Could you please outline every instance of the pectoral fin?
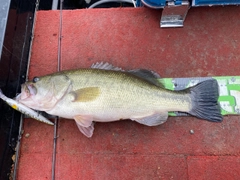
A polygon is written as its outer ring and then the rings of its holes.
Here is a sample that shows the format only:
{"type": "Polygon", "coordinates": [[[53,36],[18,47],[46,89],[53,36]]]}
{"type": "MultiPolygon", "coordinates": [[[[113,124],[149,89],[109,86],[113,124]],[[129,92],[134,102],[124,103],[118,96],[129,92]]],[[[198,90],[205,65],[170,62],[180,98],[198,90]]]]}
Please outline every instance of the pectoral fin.
{"type": "Polygon", "coordinates": [[[161,113],[150,115],[152,116],[149,116],[141,118],[132,119],[141,124],[149,126],[156,126],[161,124],[167,121],[168,116],[168,112],[161,112],[161,113]]]}
{"type": "Polygon", "coordinates": [[[82,88],[75,91],[70,92],[70,93],[73,97],[73,102],[86,102],[95,100],[100,94],[100,88],[98,87],[85,87],[87,88],[82,88]]]}
{"type": "Polygon", "coordinates": [[[92,117],[88,116],[82,116],[78,115],[80,116],[75,116],[74,119],[77,125],[79,130],[86,136],[90,138],[91,137],[92,137],[94,129],[94,125],[92,117]]]}

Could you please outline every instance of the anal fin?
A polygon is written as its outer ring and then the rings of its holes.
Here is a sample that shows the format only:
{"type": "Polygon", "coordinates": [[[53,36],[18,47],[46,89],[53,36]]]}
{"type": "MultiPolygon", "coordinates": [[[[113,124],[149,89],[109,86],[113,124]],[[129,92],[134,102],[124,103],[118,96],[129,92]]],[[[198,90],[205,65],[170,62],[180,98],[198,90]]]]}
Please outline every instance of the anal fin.
{"type": "Polygon", "coordinates": [[[162,124],[167,121],[168,116],[168,112],[160,112],[162,113],[153,114],[153,115],[141,118],[135,118],[131,119],[141,124],[148,126],[156,126],[162,124]]]}

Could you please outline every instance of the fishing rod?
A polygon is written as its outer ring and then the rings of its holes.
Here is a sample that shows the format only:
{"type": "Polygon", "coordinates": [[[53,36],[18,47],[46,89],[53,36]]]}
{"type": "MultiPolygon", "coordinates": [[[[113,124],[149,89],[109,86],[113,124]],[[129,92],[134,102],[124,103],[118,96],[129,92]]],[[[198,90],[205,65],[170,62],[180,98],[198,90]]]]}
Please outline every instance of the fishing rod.
{"type": "MultiPolygon", "coordinates": [[[[61,69],[61,49],[62,33],[62,17],[63,1],[65,0],[60,0],[60,8],[59,13],[60,11],[59,22],[59,27],[58,44],[58,56],[57,61],[58,59],[57,67],[58,73],[61,69]]],[[[52,166],[52,180],[55,180],[55,175],[56,159],[56,154],[57,138],[58,138],[57,131],[59,122],[59,118],[58,115],[55,119],[54,128],[54,134],[53,145],[53,149],[52,166]]]]}

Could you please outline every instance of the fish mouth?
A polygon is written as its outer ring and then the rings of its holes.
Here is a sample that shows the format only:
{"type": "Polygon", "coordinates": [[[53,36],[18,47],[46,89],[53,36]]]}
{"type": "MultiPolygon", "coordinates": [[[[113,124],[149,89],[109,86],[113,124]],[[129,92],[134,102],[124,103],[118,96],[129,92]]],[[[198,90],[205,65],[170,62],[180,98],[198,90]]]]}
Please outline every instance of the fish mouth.
{"type": "Polygon", "coordinates": [[[21,85],[21,93],[15,98],[18,100],[22,100],[28,98],[33,95],[36,95],[37,91],[37,90],[33,84],[31,83],[25,83],[21,85]]]}

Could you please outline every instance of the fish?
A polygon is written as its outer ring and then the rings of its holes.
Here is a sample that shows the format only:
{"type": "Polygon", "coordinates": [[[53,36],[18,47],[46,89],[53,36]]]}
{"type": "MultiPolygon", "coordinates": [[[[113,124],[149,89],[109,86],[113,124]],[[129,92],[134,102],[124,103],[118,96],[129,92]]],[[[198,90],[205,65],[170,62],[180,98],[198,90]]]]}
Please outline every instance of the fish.
{"type": "Polygon", "coordinates": [[[213,122],[222,122],[222,116],[218,102],[219,92],[217,81],[213,79],[202,82],[193,87],[179,91],[174,91],[166,89],[159,81],[160,76],[156,72],[144,69],[124,70],[122,68],[116,67],[108,63],[94,63],[90,68],[86,68],[71,70],[67,70],[54,73],[39,77],[34,77],[32,81],[29,81],[21,85],[21,94],[16,99],[21,103],[36,110],[44,111],[49,114],[68,119],[74,119],[80,131],[89,138],[93,135],[95,122],[107,122],[130,119],[146,126],[156,126],[162,124],[168,120],[168,112],[176,111],[185,112],[198,118],[207,120],[213,122]]]}
{"type": "Polygon", "coordinates": [[[0,90],[0,99],[1,99],[5,102],[11,107],[16,110],[30,117],[39,121],[50,125],[54,125],[55,124],[37,112],[26,106],[13,99],[6,97],[3,93],[1,89],[0,90]]]}

